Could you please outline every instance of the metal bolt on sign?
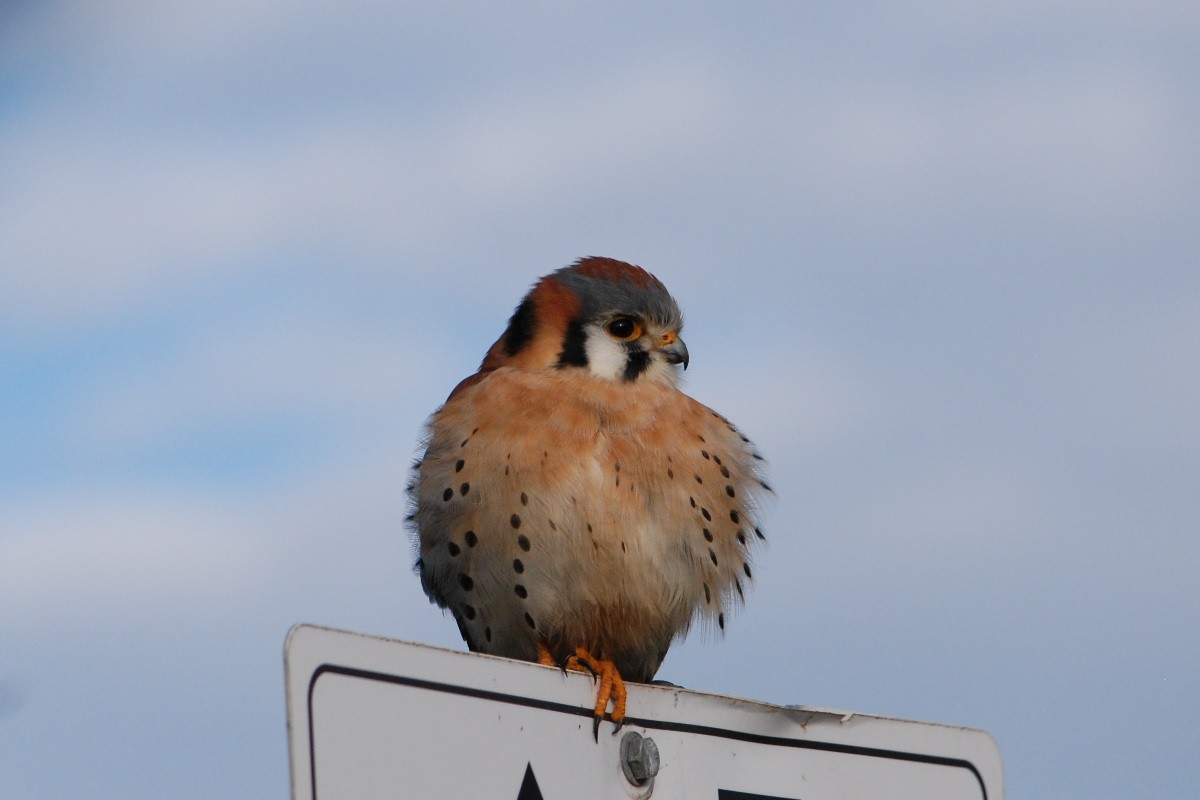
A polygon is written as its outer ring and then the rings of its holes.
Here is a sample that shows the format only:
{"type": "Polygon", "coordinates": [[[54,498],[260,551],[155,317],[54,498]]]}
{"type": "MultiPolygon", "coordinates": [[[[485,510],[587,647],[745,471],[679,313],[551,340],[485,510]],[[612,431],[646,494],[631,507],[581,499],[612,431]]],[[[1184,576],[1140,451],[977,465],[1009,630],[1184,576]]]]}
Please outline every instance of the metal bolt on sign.
{"type": "Polygon", "coordinates": [[[621,766],[626,777],[632,785],[640,787],[649,784],[658,773],[660,768],[659,750],[652,738],[644,737],[634,731],[628,731],[622,738],[620,745],[621,766]]]}

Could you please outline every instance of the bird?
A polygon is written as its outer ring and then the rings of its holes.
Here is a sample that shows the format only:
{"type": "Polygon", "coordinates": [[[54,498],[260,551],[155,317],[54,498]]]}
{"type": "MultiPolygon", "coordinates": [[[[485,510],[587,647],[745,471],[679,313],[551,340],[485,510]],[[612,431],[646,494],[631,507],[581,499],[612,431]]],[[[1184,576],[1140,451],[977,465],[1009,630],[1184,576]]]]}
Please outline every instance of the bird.
{"type": "Polygon", "coordinates": [[[773,490],[765,479],[765,461],[750,439],[725,417],[680,390],[680,372],[690,364],[680,308],[661,281],[641,267],[611,258],[586,257],[540,278],[520,302],[475,373],[461,381],[429,419],[409,485],[409,527],[416,551],[415,570],[430,601],[451,613],[469,650],[590,673],[598,683],[592,730],[595,738],[603,718],[619,730],[626,716],[627,682],[651,682],[671,645],[697,624],[724,633],[729,614],[741,604],[753,575],[752,559],[766,538],[761,528],[761,509],[773,490]]]}

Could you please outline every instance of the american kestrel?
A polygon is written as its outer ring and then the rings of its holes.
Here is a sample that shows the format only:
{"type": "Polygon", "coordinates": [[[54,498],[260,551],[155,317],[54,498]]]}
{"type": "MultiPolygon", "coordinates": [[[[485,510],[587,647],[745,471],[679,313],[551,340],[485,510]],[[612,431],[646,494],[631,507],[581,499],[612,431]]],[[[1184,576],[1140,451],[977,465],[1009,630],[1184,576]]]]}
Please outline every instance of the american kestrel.
{"type": "Polygon", "coordinates": [[[649,682],[671,646],[697,619],[724,630],[730,609],[742,601],[752,574],[751,555],[763,535],[759,527],[760,500],[772,490],[763,480],[762,457],[732,423],[678,389],[679,369],[689,364],[679,307],[660,281],[642,268],[611,259],[590,257],[540,279],[515,310],[503,334],[488,351],[478,372],[462,381],[429,420],[425,453],[413,468],[411,525],[419,552],[416,567],[430,600],[452,613],[470,650],[589,671],[600,679],[593,733],[612,702],[610,718],[619,729],[625,714],[625,680],[649,682]]]}

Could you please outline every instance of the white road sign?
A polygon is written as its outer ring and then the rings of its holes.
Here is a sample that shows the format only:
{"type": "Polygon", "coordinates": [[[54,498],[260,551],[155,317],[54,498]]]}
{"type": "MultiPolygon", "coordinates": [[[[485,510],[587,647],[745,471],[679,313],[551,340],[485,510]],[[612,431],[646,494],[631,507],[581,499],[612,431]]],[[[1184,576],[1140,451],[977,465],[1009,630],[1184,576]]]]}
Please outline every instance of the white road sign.
{"type": "Polygon", "coordinates": [[[595,798],[677,798],[724,800],[823,800],[830,798],[953,800],[1002,800],[1002,764],[996,744],[985,731],[804,707],[783,707],[669,687],[629,684],[628,722],[616,736],[610,722],[601,725],[598,744],[593,738],[591,711],[595,689],[589,676],[537,665],[303,625],[289,632],[285,656],[293,800],[357,800],[417,798],[469,798],[505,800],[588,800],[595,798]]]}

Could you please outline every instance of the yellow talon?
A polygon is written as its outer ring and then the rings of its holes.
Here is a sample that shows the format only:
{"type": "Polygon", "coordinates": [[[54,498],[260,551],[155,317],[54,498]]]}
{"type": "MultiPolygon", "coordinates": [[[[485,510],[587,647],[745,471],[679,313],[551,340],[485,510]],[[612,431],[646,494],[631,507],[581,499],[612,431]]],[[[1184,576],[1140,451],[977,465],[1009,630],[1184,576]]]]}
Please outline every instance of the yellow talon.
{"type": "Polygon", "coordinates": [[[582,672],[586,670],[599,680],[599,687],[593,713],[593,736],[598,742],[598,729],[601,720],[607,718],[615,724],[614,735],[622,727],[625,717],[627,701],[627,692],[624,682],[612,660],[598,659],[583,648],[577,648],[574,655],[570,656],[564,663],[564,668],[582,672]],[[613,704],[613,710],[610,715],[606,713],[610,700],[613,704]]]}

